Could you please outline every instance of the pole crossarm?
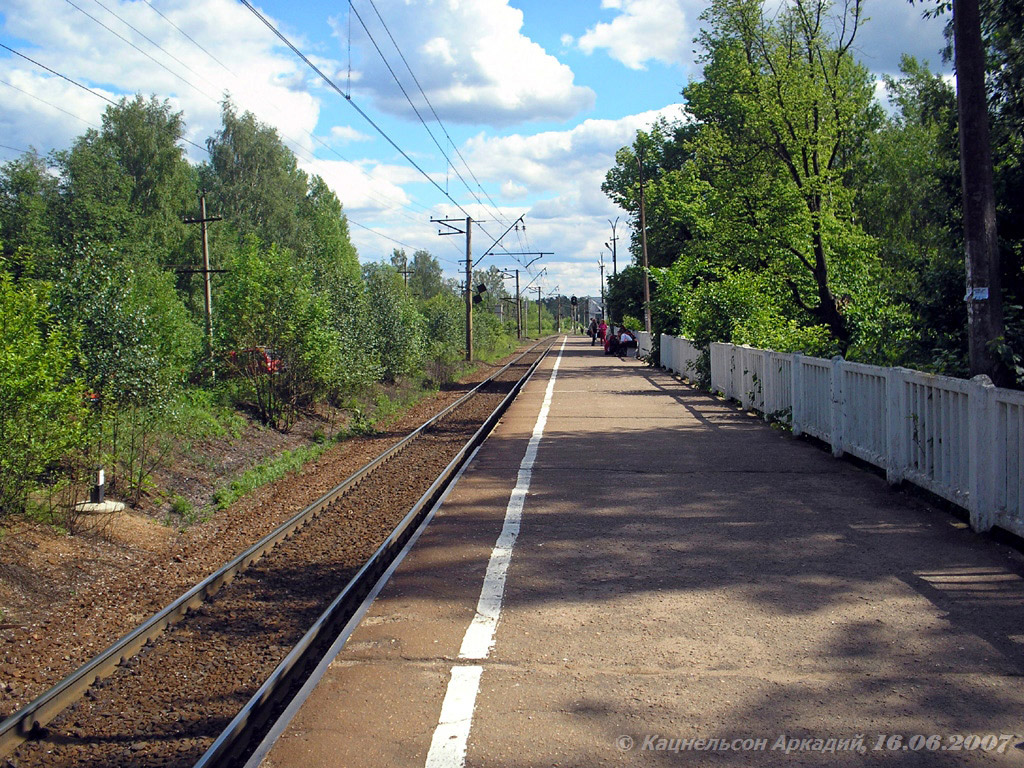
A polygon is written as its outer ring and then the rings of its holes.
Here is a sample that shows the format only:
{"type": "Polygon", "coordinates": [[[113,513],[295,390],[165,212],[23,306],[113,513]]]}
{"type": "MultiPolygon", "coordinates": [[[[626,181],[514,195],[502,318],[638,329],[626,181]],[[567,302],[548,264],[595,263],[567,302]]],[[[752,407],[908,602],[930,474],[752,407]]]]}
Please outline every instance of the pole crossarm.
{"type": "Polygon", "coordinates": [[[551,256],[555,254],[552,252],[507,252],[502,255],[514,256],[535,256],[535,258],[531,260],[523,266],[525,270],[536,261],[545,256],[551,256]]]}
{"type": "Polygon", "coordinates": [[[460,229],[454,222],[464,225],[466,220],[465,218],[455,219],[436,219],[432,218],[429,220],[433,223],[437,223],[449,228],[448,231],[438,230],[438,235],[443,236],[461,234],[466,234],[466,229],[460,229]]]}
{"type": "Polygon", "coordinates": [[[532,283],[538,279],[546,274],[546,268],[538,273],[532,280],[523,287],[521,292],[527,291],[532,283]]]}
{"type": "Polygon", "coordinates": [[[478,264],[485,258],[490,255],[493,255],[492,249],[514,228],[519,224],[523,223],[525,228],[525,222],[523,221],[525,214],[523,214],[510,225],[484,252],[474,265],[478,264]]]}

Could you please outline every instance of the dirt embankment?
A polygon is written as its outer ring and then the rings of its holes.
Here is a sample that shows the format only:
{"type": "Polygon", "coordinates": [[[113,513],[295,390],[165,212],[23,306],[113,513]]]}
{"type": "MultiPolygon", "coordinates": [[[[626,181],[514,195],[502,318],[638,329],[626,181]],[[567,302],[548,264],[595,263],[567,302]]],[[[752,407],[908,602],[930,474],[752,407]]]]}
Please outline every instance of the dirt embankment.
{"type": "Polygon", "coordinates": [[[401,436],[462,395],[506,361],[482,365],[463,379],[420,401],[371,435],[348,438],[332,446],[302,469],[261,488],[201,522],[179,528],[169,523],[167,499],[178,495],[200,510],[211,505],[214,492],[240,473],[280,453],[307,445],[339,424],[337,414],[309,413],[286,434],[249,424],[239,437],[197,441],[153,475],[163,493],[113,517],[80,518],[73,536],[24,519],[12,522],[0,537],[0,718],[17,710],[164,605],[389,447],[401,436]]]}

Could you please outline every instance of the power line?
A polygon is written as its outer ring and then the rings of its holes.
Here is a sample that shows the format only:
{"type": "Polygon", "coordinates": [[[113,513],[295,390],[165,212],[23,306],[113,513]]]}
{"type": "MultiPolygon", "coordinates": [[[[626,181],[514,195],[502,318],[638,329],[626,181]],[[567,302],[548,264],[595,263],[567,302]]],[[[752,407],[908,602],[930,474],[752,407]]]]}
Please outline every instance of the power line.
{"type": "Polygon", "coordinates": [[[190,72],[206,81],[209,85],[215,85],[203,75],[193,69],[187,64],[179,59],[164,48],[160,44],[153,40],[118,14],[112,11],[99,0],[92,0],[98,5],[126,26],[190,72]]]}
{"type": "Polygon", "coordinates": [[[186,32],[179,27],[158,9],[149,0],[145,0],[146,4],[169,24],[201,50],[211,59],[231,74],[237,78],[237,75],[205,48],[200,44],[186,32]]]}
{"type": "Polygon", "coordinates": [[[39,154],[31,150],[25,149],[21,149],[4,144],[0,144],[0,148],[6,149],[12,151],[17,152],[20,154],[39,154]]]}
{"type": "MultiPolygon", "coordinates": [[[[126,38],[116,32],[70,0],[66,0],[68,4],[75,8],[95,22],[142,54],[174,76],[214,103],[218,103],[214,98],[182,76],[172,70],[126,38]]],[[[209,80],[178,59],[161,46],[107,7],[99,0],[94,0],[98,5],[138,34],[146,40],[176,61],[187,69],[205,80],[209,83],[209,80]]],[[[371,181],[374,180],[360,166],[342,155],[335,149],[316,136],[314,133],[310,132],[309,135],[312,139],[345,162],[348,163],[365,176],[371,181]]],[[[240,79],[231,70],[197,42],[189,36],[169,19],[163,13],[158,14],[169,24],[186,37],[212,59],[226,69],[236,80],[240,79]]],[[[312,163],[317,160],[314,156],[305,151],[302,143],[291,137],[285,136],[299,153],[306,156],[307,161],[312,163]]],[[[380,198],[373,193],[368,191],[368,196],[380,203],[387,204],[387,201],[380,198]]],[[[208,148],[199,145],[189,140],[185,139],[186,142],[204,151],[209,152],[208,148]]],[[[396,200],[389,201],[410,210],[415,210],[396,200]]],[[[147,4],[155,11],[160,12],[147,0],[147,4]]],[[[271,26],[270,28],[280,37],[282,37],[280,33],[271,26]]],[[[254,9],[246,3],[247,7],[255,13],[254,9]]],[[[401,151],[392,141],[391,144],[401,151]]],[[[323,72],[316,70],[323,77],[323,72]]],[[[260,16],[266,25],[267,21],[260,16]]],[[[308,65],[310,62],[303,56],[308,65]]],[[[421,206],[427,211],[430,210],[424,206],[421,206]]],[[[296,49],[288,43],[291,48],[296,51],[296,49]]],[[[376,126],[371,120],[371,124],[376,126]]],[[[418,170],[422,171],[417,165],[418,170]]],[[[362,111],[357,108],[357,111],[362,111]]]]}
{"type": "MultiPolygon", "coordinates": [[[[116,107],[120,106],[118,103],[105,96],[101,93],[29,57],[0,42],[1,47],[59,77],[116,107]]],[[[181,141],[189,144],[207,153],[208,149],[182,136],[181,141]]],[[[43,100],[38,99],[68,114],[70,113],[43,100]]],[[[90,123],[89,124],[96,128],[101,129],[101,127],[90,123]]],[[[34,98],[40,98],[27,93],[34,98]]]]}
{"type": "Polygon", "coordinates": [[[0,42],[0,47],[59,77],[76,86],[104,100],[112,105],[117,106],[117,103],[102,94],[39,62],[0,42]]]}
{"type": "Polygon", "coordinates": [[[98,130],[102,130],[101,126],[95,124],[77,115],[27,91],[4,80],[0,79],[0,83],[20,92],[46,105],[80,121],[98,130]]]}
{"type": "MultiPolygon", "coordinates": [[[[142,37],[151,44],[183,66],[189,71],[205,80],[209,84],[214,85],[210,80],[190,67],[172,54],[155,41],[136,28],[119,15],[105,6],[100,0],[93,0],[98,5],[142,37]]],[[[212,59],[223,66],[238,81],[237,75],[219,61],[213,55],[175,25],[167,17],[160,13],[160,16],[169,24],[184,35],[212,59]]],[[[354,167],[369,178],[370,178],[359,166],[343,156],[327,144],[314,134],[310,132],[309,135],[313,140],[319,143],[327,149],[335,154],[341,159],[354,167]]],[[[316,159],[314,155],[307,153],[301,142],[282,133],[282,136],[290,141],[295,149],[300,154],[305,154],[307,161],[313,163],[316,159]]],[[[176,75],[194,89],[216,103],[214,99],[186,79],[176,75]]],[[[156,63],[161,64],[159,62],[140,48],[136,46],[126,39],[118,35],[123,40],[131,45],[137,50],[147,56],[156,63]]],[[[190,141],[187,142],[198,148],[208,152],[208,149],[190,141]]],[[[367,195],[379,202],[384,202],[369,193],[367,195]]],[[[147,0],[147,4],[155,11],[160,12],[147,0]]],[[[163,67],[172,74],[176,74],[165,66],[163,67]]],[[[110,28],[103,25],[109,31],[116,35],[110,28]]],[[[74,3],[68,3],[77,8],[74,3]]],[[[99,22],[91,16],[89,17],[95,21],[99,22]]]]}
{"type": "Polygon", "coordinates": [[[424,127],[431,139],[437,147],[446,161],[462,182],[465,187],[481,206],[485,205],[471,188],[459,171],[451,161],[444,149],[425,121],[378,44],[357,10],[350,1],[350,9],[355,15],[386,67],[390,73],[418,119],[424,127]]]}
{"type": "MultiPolygon", "coordinates": [[[[149,0],[145,0],[148,6],[173,28],[232,76],[240,84],[242,80],[226,65],[154,6],[149,0]]],[[[358,164],[348,159],[312,132],[306,132],[310,138],[351,166],[371,181],[374,180],[358,164]]],[[[317,158],[305,150],[302,142],[282,132],[281,136],[292,145],[294,151],[301,156],[308,162],[314,163],[317,158]]],[[[367,195],[377,202],[385,205],[392,204],[414,211],[414,209],[398,201],[380,197],[368,191],[367,195]]],[[[95,0],[99,4],[106,10],[177,61],[181,62],[159,45],[133,27],[116,14],[95,0]]],[[[208,148],[189,142],[198,148],[208,152],[208,148]]],[[[425,211],[430,211],[426,206],[420,206],[425,211]]],[[[213,83],[201,75],[205,81],[213,83]]],[[[410,220],[416,220],[409,216],[410,220]]]]}
{"type": "Polygon", "coordinates": [[[314,64],[282,33],[275,27],[247,0],[238,0],[246,7],[306,64],[311,69],[329,86],[342,97],[397,151],[422,175],[460,210],[468,217],[468,212],[453,198],[428,174],[367,114],[353,101],[350,94],[346,94],[325,74],[314,64]]]}
{"type": "Polygon", "coordinates": [[[132,42],[77,5],[71,0],[64,0],[70,5],[92,20],[96,23],[146,57],[172,75],[215,104],[218,104],[217,100],[179,74],[174,71],[132,42]]]}
{"type": "MultiPolygon", "coordinates": [[[[493,200],[480,183],[466,160],[446,129],[440,117],[434,108],[423,88],[386,23],[373,0],[369,0],[370,4],[405,66],[434,117],[438,125],[451,145],[455,152],[462,161],[466,169],[477,185],[491,203],[493,209],[498,219],[503,219],[500,210],[493,200]]],[[[485,207],[483,203],[469,187],[469,186],[447,156],[442,148],[442,154],[456,172],[456,173],[476,199],[480,205],[485,207]]],[[[426,127],[426,124],[420,116],[414,105],[413,108],[420,120],[426,127]]],[[[398,78],[391,69],[390,65],[387,66],[389,70],[398,82],[398,78]]],[[[357,11],[356,14],[362,25],[362,20],[357,11]]],[[[376,48],[376,43],[370,35],[370,40],[373,41],[376,48]]],[[[411,100],[406,93],[406,96],[412,106],[411,100]]],[[[404,88],[398,83],[404,94],[404,88]]],[[[384,64],[388,65],[386,59],[384,64]]],[[[367,30],[368,36],[371,33],[367,30]]],[[[350,7],[352,7],[351,0],[350,1],[350,7]]],[[[380,54],[379,46],[377,49],[380,54]]],[[[507,223],[507,217],[504,222],[507,223]]],[[[381,52],[382,59],[384,58],[381,52]]],[[[363,24],[365,30],[365,24],[363,24]]]]}

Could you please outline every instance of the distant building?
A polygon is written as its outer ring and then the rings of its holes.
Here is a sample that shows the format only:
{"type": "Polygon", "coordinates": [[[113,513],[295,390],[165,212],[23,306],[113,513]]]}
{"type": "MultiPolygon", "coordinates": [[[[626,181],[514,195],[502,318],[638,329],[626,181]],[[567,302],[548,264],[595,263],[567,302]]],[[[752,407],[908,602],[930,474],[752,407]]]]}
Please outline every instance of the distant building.
{"type": "Polygon", "coordinates": [[[589,324],[591,318],[596,318],[600,319],[604,314],[601,305],[600,298],[588,298],[583,300],[583,304],[584,314],[582,315],[585,320],[585,323],[589,324]]]}

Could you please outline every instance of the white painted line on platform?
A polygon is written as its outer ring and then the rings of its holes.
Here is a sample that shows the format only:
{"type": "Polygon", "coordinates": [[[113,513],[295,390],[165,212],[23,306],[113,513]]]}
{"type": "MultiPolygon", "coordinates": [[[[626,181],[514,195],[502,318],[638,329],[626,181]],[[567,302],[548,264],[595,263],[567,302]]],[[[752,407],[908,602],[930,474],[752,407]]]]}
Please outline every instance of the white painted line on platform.
{"type": "Polygon", "coordinates": [[[398,555],[377,581],[304,684],[300,690],[274,724],[261,743],[246,762],[244,768],[258,768],[304,703],[310,696],[389,580],[416,543],[474,459],[482,446],[477,446],[462,465],[440,497],[434,504],[398,555]]]}
{"type": "Polygon", "coordinates": [[[515,542],[519,533],[525,499],[531,483],[532,471],[552,400],[557,373],[565,343],[565,338],[553,367],[538,417],[519,469],[517,480],[506,509],[503,527],[490,557],[475,616],[465,635],[459,654],[460,659],[473,660],[486,659],[494,643],[494,635],[500,614],[507,572],[515,542]]]}
{"type": "Polygon", "coordinates": [[[464,765],[468,739],[482,668],[478,665],[453,667],[450,682],[443,702],[439,723],[434,733],[426,761],[427,768],[460,768],[464,765]]]}
{"type": "MultiPolygon", "coordinates": [[[[557,373],[567,339],[564,338],[553,366],[540,411],[518,472],[517,481],[507,506],[503,527],[490,557],[475,616],[464,637],[458,658],[469,660],[486,659],[494,643],[494,636],[500,614],[508,567],[520,527],[525,498],[530,486],[533,468],[551,404],[557,373]]],[[[462,768],[465,763],[466,748],[482,670],[480,665],[454,667],[442,707],[441,715],[426,760],[426,768],[462,768]]]]}

